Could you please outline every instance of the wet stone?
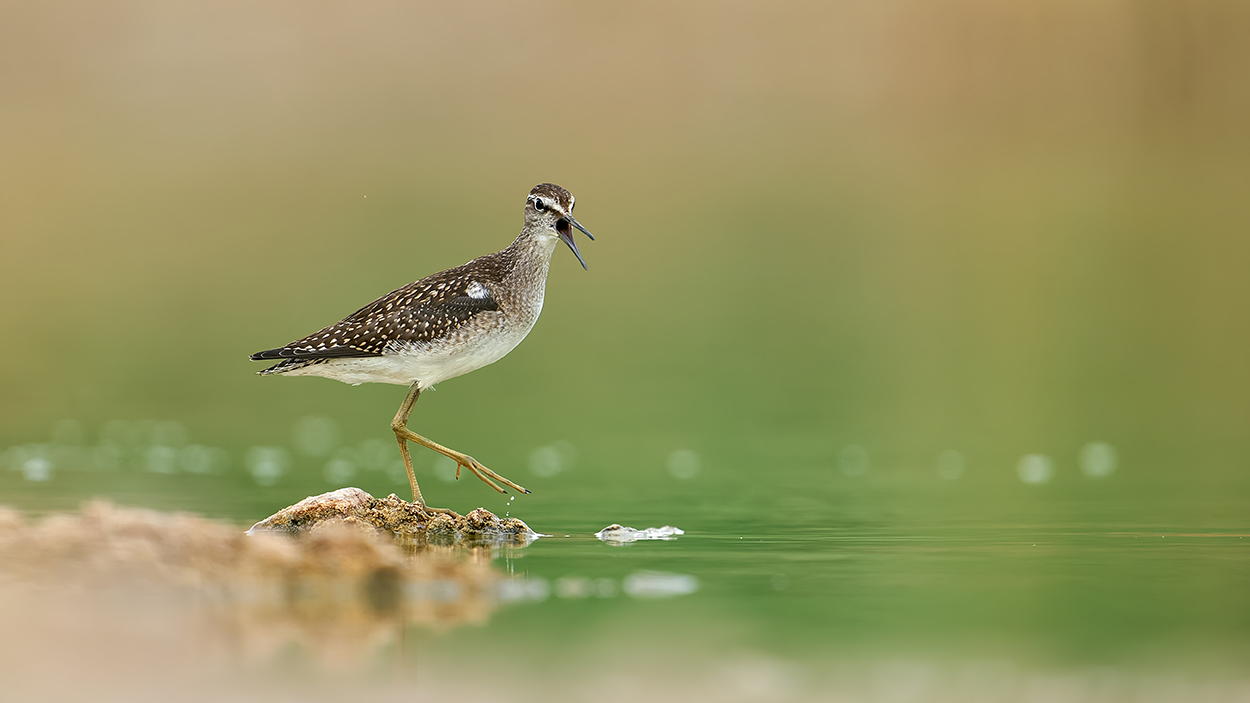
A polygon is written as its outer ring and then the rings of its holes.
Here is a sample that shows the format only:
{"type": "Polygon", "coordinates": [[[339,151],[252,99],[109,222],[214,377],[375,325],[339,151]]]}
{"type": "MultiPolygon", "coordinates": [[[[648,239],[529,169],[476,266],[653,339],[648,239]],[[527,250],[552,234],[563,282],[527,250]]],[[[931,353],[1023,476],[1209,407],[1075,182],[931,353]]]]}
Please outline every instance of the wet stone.
{"type": "Polygon", "coordinates": [[[465,529],[478,533],[499,531],[500,527],[500,521],[496,516],[483,508],[478,508],[464,516],[464,521],[465,529]]]}
{"type": "Polygon", "coordinates": [[[454,537],[456,530],[456,521],[451,516],[445,515],[436,515],[427,525],[427,534],[432,535],[454,537]]]}
{"type": "Polygon", "coordinates": [[[298,535],[313,534],[326,525],[348,525],[370,528],[383,535],[390,535],[405,541],[422,541],[428,538],[440,543],[494,541],[530,541],[538,536],[521,520],[514,518],[501,519],[482,507],[462,516],[456,513],[430,510],[417,504],[405,501],[392,494],[384,498],[376,498],[358,488],[350,487],[307,498],[255,524],[247,534],[274,532],[298,535]]]}

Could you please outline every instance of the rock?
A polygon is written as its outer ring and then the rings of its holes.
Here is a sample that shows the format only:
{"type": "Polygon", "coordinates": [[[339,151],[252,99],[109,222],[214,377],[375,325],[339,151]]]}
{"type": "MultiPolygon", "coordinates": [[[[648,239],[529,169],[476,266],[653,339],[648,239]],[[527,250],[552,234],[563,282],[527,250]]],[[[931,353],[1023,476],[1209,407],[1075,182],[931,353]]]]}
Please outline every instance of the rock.
{"type": "Polygon", "coordinates": [[[456,533],[456,522],[451,516],[441,514],[436,516],[427,525],[427,534],[448,537],[454,537],[456,533]]]}
{"type": "Polygon", "coordinates": [[[500,529],[500,521],[496,516],[483,508],[478,508],[464,516],[464,526],[461,530],[465,530],[475,533],[487,533],[498,532],[500,529]]]}
{"type": "Polygon", "coordinates": [[[298,535],[313,533],[329,524],[345,524],[371,528],[379,534],[417,542],[433,537],[438,542],[520,541],[526,543],[538,537],[523,521],[513,518],[501,519],[482,507],[462,516],[450,511],[436,511],[398,498],[395,494],[379,499],[358,488],[350,487],[307,498],[257,523],[248,532],[249,536],[270,531],[298,535]]]}

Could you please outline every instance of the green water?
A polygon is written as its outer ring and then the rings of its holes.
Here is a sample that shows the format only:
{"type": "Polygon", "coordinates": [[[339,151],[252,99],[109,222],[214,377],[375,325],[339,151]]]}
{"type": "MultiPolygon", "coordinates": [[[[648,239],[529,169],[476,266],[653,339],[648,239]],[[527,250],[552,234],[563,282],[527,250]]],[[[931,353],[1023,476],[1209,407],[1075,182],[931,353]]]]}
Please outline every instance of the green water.
{"type": "MultiPolygon", "coordinates": [[[[1054,460],[1053,476],[1041,484],[1021,481],[1019,466],[981,467],[970,460],[959,474],[930,465],[839,467],[838,458],[802,470],[763,455],[737,464],[688,455],[625,475],[594,468],[595,447],[577,447],[577,461],[554,476],[512,471],[536,493],[510,501],[467,479],[456,485],[425,475],[424,491],[450,502],[450,495],[525,519],[545,536],[530,546],[497,549],[491,566],[522,593],[502,600],[483,622],[433,628],[396,623],[402,634],[388,645],[356,643],[377,681],[412,680],[431,690],[476,691],[472,661],[487,655],[494,673],[487,691],[521,700],[580,698],[586,689],[601,692],[619,677],[667,692],[682,686],[708,691],[729,680],[736,692],[762,686],[771,700],[837,692],[887,701],[912,686],[932,700],[1021,695],[1057,675],[1082,695],[1133,698],[1165,679],[1181,700],[1215,682],[1240,681],[1248,655],[1250,565],[1244,482],[1196,483],[1184,475],[1143,477],[1120,446],[1112,473],[1095,479],[1078,470],[1079,460],[1054,460]],[[675,539],[616,545],[600,542],[591,534],[613,522],[639,527],[674,525],[686,532],[675,539]],[[669,594],[630,593],[631,579],[653,572],[686,585],[669,594]],[[522,648],[521,657],[477,653],[488,651],[522,648]]],[[[67,507],[88,496],[111,495],[120,502],[192,510],[246,524],[300,496],[334,487],[314,478],[316,461],[304,458],[276,485],[261,488],[240,466],[202,477],[128,469],[58,472],[50,481],[27,481],[16,471],[0,473],[0,488],[11,503],[39,510],[67,507]]],[[[281,662],[303,682],[337,680],[295,648],[281,662]]],[[[379,494],[404,486],[363,472],[358,483],[379,494]]]]}

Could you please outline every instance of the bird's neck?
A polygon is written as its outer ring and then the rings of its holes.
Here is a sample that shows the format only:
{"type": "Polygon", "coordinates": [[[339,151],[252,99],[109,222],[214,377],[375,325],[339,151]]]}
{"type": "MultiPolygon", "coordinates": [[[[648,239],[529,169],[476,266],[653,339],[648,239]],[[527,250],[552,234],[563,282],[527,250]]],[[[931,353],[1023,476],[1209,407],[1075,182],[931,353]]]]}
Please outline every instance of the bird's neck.
{"type": "Polygon", "coordinates": [[[551,257],[558,239],[543,233],[523,230],[514,242],[500,253],[504,266],[504,278],[500,303],[503,307],[512,311],[516,323],[527,331],[535,322],[542,309],[547,276],[551,257]]]}
{"type": "Polygon", "coordinates": [[[531,284],[544,285],[553,252],[559,240],[554,234],[524,229],[511,245],[501,252],[505,261],[509,276],[525,280],[531,284]]]}

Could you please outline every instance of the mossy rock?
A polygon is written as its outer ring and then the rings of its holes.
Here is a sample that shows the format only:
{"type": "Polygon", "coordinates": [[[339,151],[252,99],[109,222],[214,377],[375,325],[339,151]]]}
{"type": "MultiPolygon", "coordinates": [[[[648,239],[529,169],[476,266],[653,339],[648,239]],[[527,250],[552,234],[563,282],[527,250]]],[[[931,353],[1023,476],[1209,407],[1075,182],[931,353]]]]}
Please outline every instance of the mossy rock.
{"type": "Polygon", "coordinates": [[[539,535],[517,518],[500,518],[484,508],[478,508],[463,516],[450,511],[437,511],[403,500],[392,494],[384,498],[376,498],[359,488],[349,487],[307,498],[255,524],[247,533],[276,532],[298,535],[309,534],[326,525],[344,523],[370,527],[382,534],[390,535],[402,541],[430,541],[440,543],[497,541],[531,541],[539,535]]]}

